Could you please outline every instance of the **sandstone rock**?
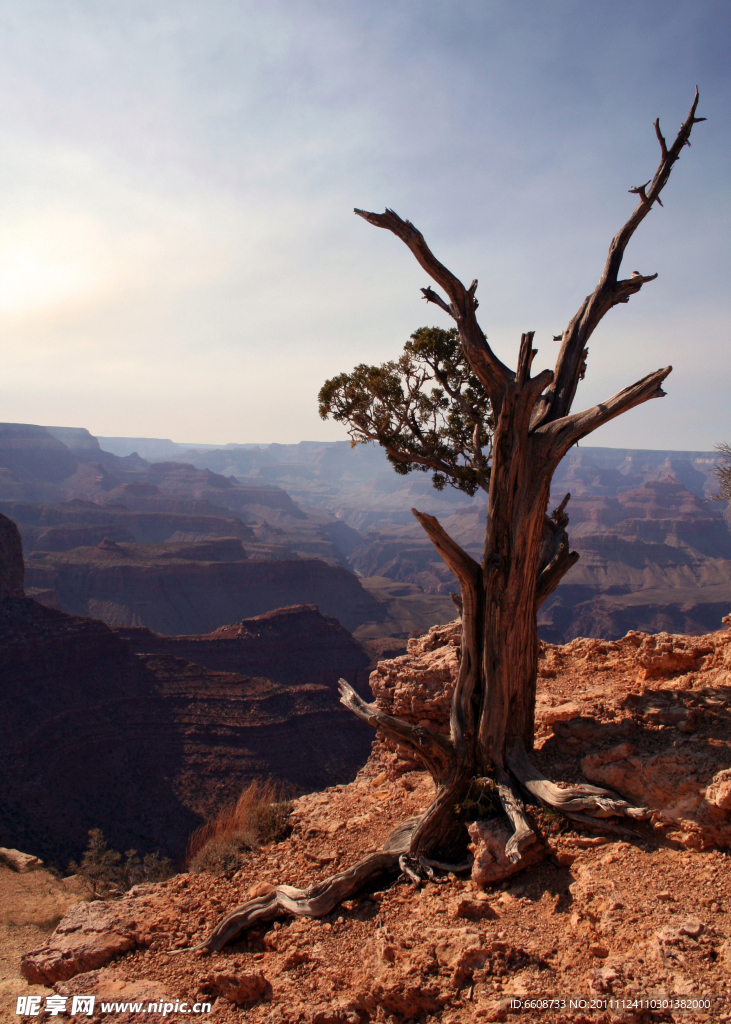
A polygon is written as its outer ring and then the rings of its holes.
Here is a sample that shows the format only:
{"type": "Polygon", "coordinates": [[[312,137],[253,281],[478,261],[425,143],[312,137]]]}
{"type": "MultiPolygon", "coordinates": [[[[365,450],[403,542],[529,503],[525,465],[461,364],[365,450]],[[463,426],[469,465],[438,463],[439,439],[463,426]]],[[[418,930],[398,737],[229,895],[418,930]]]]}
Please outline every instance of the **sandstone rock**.
{"type": "Polygon", "coordinates": [[[249,971],[240,973],[213,973],[202,980],[201,991],[211,995],[219,995],[240,1007],[247,1007],[252,1005],[266,992],[268,985],[267,980],[261,971],[249,971]]]}
{"type": "Polygon", "coordinates": [[[29,854],[23,853],[18,850],[0,847],[0,863],[3,863],[16,872],[23,873],[43,866],[43,861],[37,857],[29,854]]]}
{"type": "Polygon", "coordinates": [[[693,917],[688,917],[679,924],[678,929],[682,935],[686,935],[693,938],[699,938],[705,929],[705,924],[698,919],[693,917]]]}
{"type": "Polygon", "coordinates": [[[103,966],[117,955],[133,948],[136,944],[133,924],[124,914],[120,903],[95,902],[72,905],[44,947],[25,953],[21,961],[21,973],[30,983],[51,986],[58,981],[65,981],[79,974],[95,970],[103,966]]]}
{"type": "Polygon", "coordinates": [[[731,812],[731,769],[724,769],[716,774],[713,779],[706,792],[706,801],[724,812],[731,812]]]}
{"type": "Polygon", "coordinates": [[[169,994],[165,986],[158,981],[150,979],[131,979],[123,970],[115,968],[102,968],[78,974],[69,980],[57,982],[54,986],[55,993],[69,997],[76,995],[93,995],[99,998],[129,1002],[154,1002],[167,999],[169,994]]]}
{"type": "Polygon", "coordinates": [[[477,1009],[475,1015],[477,1019],[489,1022],[507,1021],[510,1008],[510,999],[502,999],[500,1000],[492,1000],[477,1009]]]}
{"type": "MultiPolygon", "coordinates": [[[[619,974],[614,968],[606,967],[591,972],[590,979],[590,986],[593,991],[600,993],[612,993],[614,984],[621,978],[619,974]]],[[[596,956],[602,954],[592,954],[596,956]]]]}
{"type": "Polygon", "coordinates": [[[476,898],[465,897],[457,902],[456,913],[457,917],[471,919],[493,919],[498,916],[486,900],[480,900],[476,898]]]}
{"type": "Polygon", "coordinates": [[[438,731],[448,732],[449,710],[460,658],[461,624],[458,620],[445,626],[435,626],[424,636],[410,641],[407,655],[380,663],[370,677],[370,686],[379,708],[389,714],[415,722],[425,722],[438,731]]]}
{"type": "Polygon", "coordinates": [[[340,1007],[328,1005],[322,1005],[313,1008],[306,1014],[305,1024],[361,1024],[362,1018],[358,1013],[346,1007],[340,1007]]]}
{"type": "Polygon", "coordinates": [[[512,833],[502,819],[477,820],[469,824],[468,831],[472,842],[469,847],[474,856],[471,878],[476,884],[482,886],[504,879],[542,860],[545,855],[545,848],[537,841],[524,850],[520,861],[516,864],[512,863],[505,854],[505,847],[512,833]]]}
{"type": "Polygon", "coordinates": [[[672,749],[665,753],[643,758],[636,756],[615,759],[615,755],[611,753],[611,759],[604,753],[589,755],[583,758],[581,764],[583,774],[589,781],[615,790],[638,806],[662,809],[668,821],[692,816],[700,806],[702,798],[698,782],[690,778],[685,760],[680,759],[677,752],[672,749]]]}
{"type": "Polygon", "coordinates": [[[589,954],[598,958],[606,958],[609,954],[608,948],[602,942],[592,942],[589,946],[589,954]]]}
{"type": "Polygon", "coordinates": [[[556,706],[542,708],[541,719],[541,726],[547,728],[552,726],[559,721],[568,721],[581,715],[583,710],[582,706],[573,700],[556,706]]]}
{"type": "Polygon", "coordinates": [[[272,883],[261,882],[252,887],[247,894],[247,899],[251,899],[270,894],[276,888],[272,883]]]}

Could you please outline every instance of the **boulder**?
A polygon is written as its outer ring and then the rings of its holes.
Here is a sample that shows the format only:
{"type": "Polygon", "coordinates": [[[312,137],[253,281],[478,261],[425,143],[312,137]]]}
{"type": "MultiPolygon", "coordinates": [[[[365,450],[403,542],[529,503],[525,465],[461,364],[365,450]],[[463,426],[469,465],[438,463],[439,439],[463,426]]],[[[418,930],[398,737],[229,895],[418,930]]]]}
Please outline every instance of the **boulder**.
{"type": "Polygon", "coordinates": [[[43,861],[37,857],[29,854],[23,853],[18,850],[0,847],[0,863],[4,863],[6,866],[19,873],[25,873],[43,866],[43,861]]]}
{"type": "Polygon", "coordinates": [[[131,979],[122,971],[116,968],[102,968],[79,974],[69,980],[57,982],[54,986],[54,990],[57,994],[69,997],[76,995],[93,995],[98,998],[113,1000],[119,1002],[159,1002],[168,999],[168,994],[161,982],[151,979],[131,979]]]}
{"type": "Polygon", "coordinates": [[[133,922],[120,911],[120,904],[97,901],[73,905],[44,946],[26,953],[21,960],[21,973],[32,984],[51,986],[60,981],[65,981],[81,973],[93,971],[105,965],[114,957],[133,948],[136,944],[133,922]]]}

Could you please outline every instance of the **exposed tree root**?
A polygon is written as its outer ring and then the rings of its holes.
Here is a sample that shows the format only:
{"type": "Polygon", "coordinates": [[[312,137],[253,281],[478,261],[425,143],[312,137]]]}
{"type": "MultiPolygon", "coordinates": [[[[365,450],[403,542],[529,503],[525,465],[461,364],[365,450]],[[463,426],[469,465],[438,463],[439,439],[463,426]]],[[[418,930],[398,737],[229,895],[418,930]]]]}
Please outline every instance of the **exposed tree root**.
{"type": "Polygon", "coordinates": [[[584,812],[590,819],[623,816],[639,819],[646,817],[647,812],[645,808],[633,807],[627,800],[610,790],[586,784],[561,788],[549,780],[530,761],[524,747],[516,745],[508,757],[508,765],[513,775],[527,791],[537,798],[541,803],[558,811],[568,817],[584,812]]]}
{"type": "Polygon", "coordinates": [[[168,951],[172,956],[180,952],[218,951],[255,924],[270,921],[284,915],[315,918],[325,916],[344,900],[354,895],[372,880],[383,874],[394,873],[399,870],[401,861],[408,851],[412,834],[420,819],[412,818],[399,825],[388,837],[381,850],[370,853],[348,869],[329,877],[305,890],[286,885],[279,885],[271,893],[251,899],[224,917],[205,940],[194,947],[182,950],[168,951]]]}
{"type": "Polygon", "coordinates": [[[511,862],[517,864],[521,860],[523,850],[535,842],[537,837],[526,816],[523,802],[512,779],[502,770],[498,770],[496,783],[501,802],[506,813],[513,826],[514,831],[505,848],[506,855],[511,862]]]}

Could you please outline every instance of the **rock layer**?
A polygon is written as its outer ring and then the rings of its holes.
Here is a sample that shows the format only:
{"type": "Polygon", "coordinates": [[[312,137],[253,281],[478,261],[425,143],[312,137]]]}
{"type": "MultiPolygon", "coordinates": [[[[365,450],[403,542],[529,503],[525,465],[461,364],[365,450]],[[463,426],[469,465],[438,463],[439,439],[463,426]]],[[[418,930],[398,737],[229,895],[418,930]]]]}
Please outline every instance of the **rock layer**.
{"type": "Polygon", "coordinates": [[[221,558],[221,540],[189,544],[141,545],[115,542],[63,552],[34,553],[26,561],[26,585],[56,593],[60,608],[69,614],[95,617],[115,626],[143,626],[165,635],[208,633],[226,624],[294,604],[316,604],[324,614],[336,617],[346,629],[355,630],[361,623],[385,617],[384,609],[346,569],[315,559],[248,560],[239,540],[237,561],[226,552],[221,558]]]}
{"type": "Polygon", "coordinates": [[[207,668],[159,651],[136,656],[127,640],[99,621],[74,617],[42,607],[28,598],[0,601],[0,743],[5,769],[0,775],[0,845],[27,850],[63,867],[85,847],[88,828],[101,827],[113,848],[163,852],[179,858],[191,831],[253,778],[271,776],[295,788],[316,788],[352,777],[368,756],[372,733],[338,705],[334,686],[335,664],[364,683],[368,658],[342,627],[311,609],[270,616],[260,629],[270,634],[267,666],[256,660],[247,668],[247,651],[256,651],[256,644],[222,639],[226,653],[214,655],[215,637],[200,642],[217,668],[207,668]],[[295,666],[304,628],[308,635],[298,678],[295,666]],[[330,660],[319,675],[319,650],[326,649],[330,660]]]}

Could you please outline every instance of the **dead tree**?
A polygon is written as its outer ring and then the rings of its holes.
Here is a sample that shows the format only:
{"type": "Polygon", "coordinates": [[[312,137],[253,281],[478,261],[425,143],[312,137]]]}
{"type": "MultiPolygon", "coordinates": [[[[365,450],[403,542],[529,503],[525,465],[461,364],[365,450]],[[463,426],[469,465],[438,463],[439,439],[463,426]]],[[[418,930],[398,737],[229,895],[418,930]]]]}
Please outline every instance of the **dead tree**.
{"type": "Polygon", "coordinates": [[[626,278],[618,277],[625,250],[636,229],[657,202],[696,122],[697,89],[694,102],[671,147],[654,122],[662,157],[652,180],[629,190],[639,198],[636,208],[611,242],[601,279],[562,332],[555,368],[531,376],[534,332],[522,335],[516,371],[503,364],[493,352],[477,320],[476,280],[468,288],[434,256],[419,230],[390,210],[382,214],[354,211],[371,224],[388,230],[405,243],[419,264],[446,295],[446,300],[430,286],[422,289],[425,298],[445,311],[455,322],[464,354],[488,396],[494,420],[484,555],[479,563],[450,538],[433,516],[413,511],[439,553],[460,583],[463,610],[461,660],[452,701],[449,736],[400,720],[361,700],[345,681],[341,681],[341,701],[365,722],[418,755],[435,782],[436,794],[430,808],[417,820],[404,823],[379,852],[307,891],[281,886],[273,894],[249,902],[224,919],[202,947],[216,950],[256,921],[286,913],[318,916],[357,890],[375,872],[399,865],[413,875],[436,859],[449,861],[464,849],[464,827],[454,812],[474,778],[492,778],[514,832],[506,851],[515,864],[535,837],[520,795],[523,789],[544,804],[573,817],[641,816],[643,812],[610,791],[587,785],[560,788],[542,776],[529,759],[533,745],[538,652],[537,609],[579,556],[569,551],[564,503],[548,518],[546,514],[553,472],[570,448],[604,423],[649,400],[665,395],[661,386],[672,367],[656,370],[601,404],[577,413],[571,411],[578,384],[586,372],[589,339],[605,314],[657,276],[633,272],[626,278]]]}

